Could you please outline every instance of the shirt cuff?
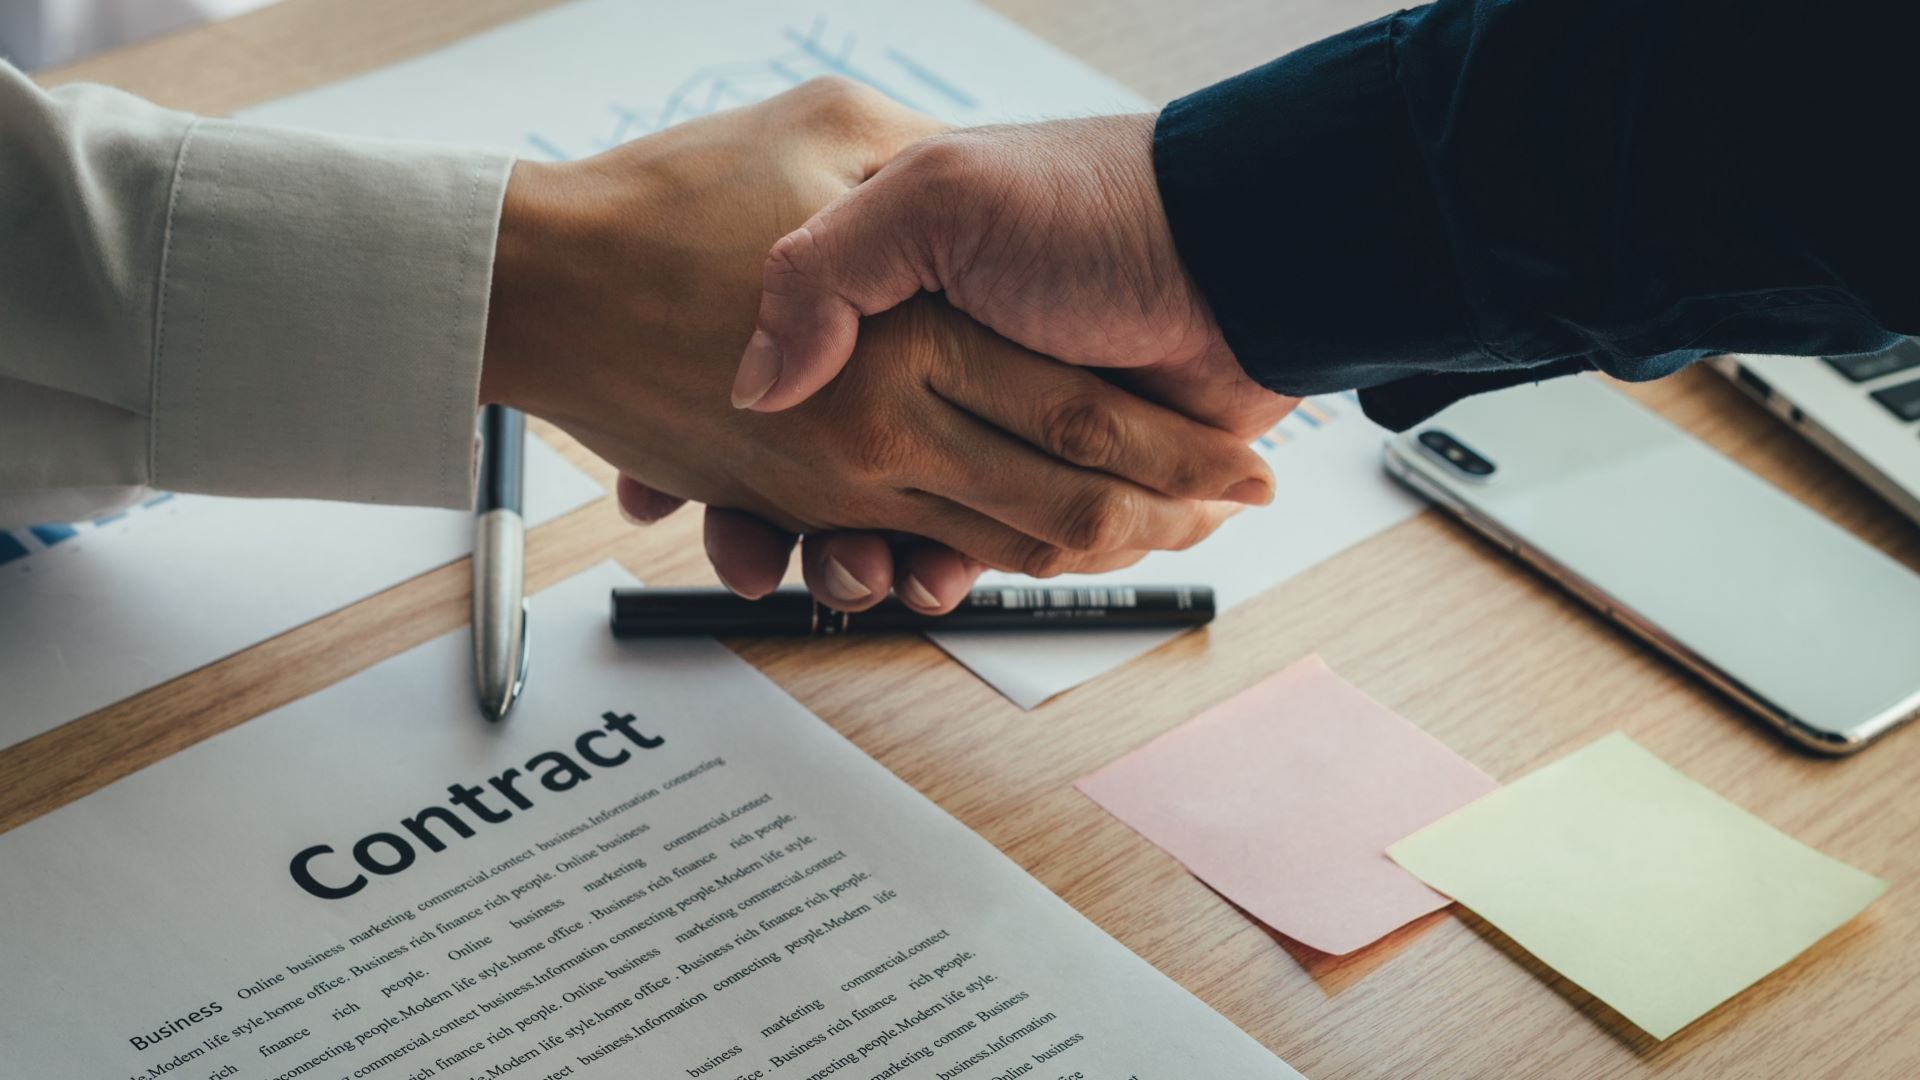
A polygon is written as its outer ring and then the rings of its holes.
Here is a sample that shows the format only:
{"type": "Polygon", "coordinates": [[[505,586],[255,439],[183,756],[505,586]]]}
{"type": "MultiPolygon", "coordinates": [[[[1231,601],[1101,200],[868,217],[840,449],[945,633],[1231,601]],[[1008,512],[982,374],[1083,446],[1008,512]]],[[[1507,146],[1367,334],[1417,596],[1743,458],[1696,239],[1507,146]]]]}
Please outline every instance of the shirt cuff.
{"type": "Polygon", "coordinates": [[[1393,72],[1394,20],[1393,15],[1327,39],[1168,105],[1157,122],[1154,152],[1160,193],[1178,250],[1222,328],[1227,343],[1251,376],[1271,390],[1297,395],[1373,386],[1421,372],[1496,367],[1471,337],[1437,207],[1393,72]]]}
{"type": "Polygon", "coordinates": [[[508,155],[302,133],[209,119],[190,131],[178,160],[166,230],[157,305],[150,457],[155,487],[227,495],[268,495],[455,507],[469,506],[472,494],[476,406],[499,215],[512,159],[508,155]]]}
{"type": "Polygon", "coordinates": [[[1571,358],[1542,365],[1489,371],[1457,373],[1445,372],[1407,377],[1361,390],[1359,398],[1363,411],[1372,421],[1392,431],[1405,431],[1459,400],[1474,395],[1592,370],[1593,366],[1583,358],[1571,358]]]}

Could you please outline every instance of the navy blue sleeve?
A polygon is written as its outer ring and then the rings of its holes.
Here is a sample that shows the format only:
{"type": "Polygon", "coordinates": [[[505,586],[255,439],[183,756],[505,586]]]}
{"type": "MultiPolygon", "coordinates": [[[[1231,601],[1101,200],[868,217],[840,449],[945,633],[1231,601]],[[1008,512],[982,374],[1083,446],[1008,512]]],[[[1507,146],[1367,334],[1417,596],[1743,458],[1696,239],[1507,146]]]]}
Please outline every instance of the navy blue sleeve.
{"type": "Polygon", "coordinates": [[[1358,388],[1370,416],[1401,429],[1470,393],[1585,369],[1636,380],[1663,376],[1706,354],[1734,351],[1812,355],[1872,351],[1920,328],[1920,173],[1908,162],[1920,89],[1920,5],[1851,0],[1804,5],[1767,0],[1444,0],[1353,29],[1172,103],[1160,114],[1153,151],[1161,194],[1178,248],[1241,363],[1263,385],[1292,395],[1358,388]]]}

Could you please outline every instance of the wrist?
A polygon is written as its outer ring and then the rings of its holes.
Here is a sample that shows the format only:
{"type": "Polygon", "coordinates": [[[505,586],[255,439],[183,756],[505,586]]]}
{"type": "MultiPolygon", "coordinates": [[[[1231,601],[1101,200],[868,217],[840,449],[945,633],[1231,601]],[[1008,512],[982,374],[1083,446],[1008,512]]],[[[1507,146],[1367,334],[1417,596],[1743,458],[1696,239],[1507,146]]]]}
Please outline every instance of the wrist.
{"type": "Polygon", "coordinates": [[[550,303],[569,262],[566,258],[565,166],[519,161],[513,167],[506,189],[496,244],[478,403],[505,405],[531,412],[543,412],[555,372],[539,358],[543,356],[557,356],[550,328],[541,324],[551,321],[550,303]]]}

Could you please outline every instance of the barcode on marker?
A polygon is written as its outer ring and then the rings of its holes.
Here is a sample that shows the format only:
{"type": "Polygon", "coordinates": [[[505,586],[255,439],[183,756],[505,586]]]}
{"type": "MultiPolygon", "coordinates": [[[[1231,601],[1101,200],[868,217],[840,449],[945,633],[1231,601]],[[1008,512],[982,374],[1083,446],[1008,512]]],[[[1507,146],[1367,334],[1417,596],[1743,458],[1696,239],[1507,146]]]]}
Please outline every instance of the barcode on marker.
{"type": "Polygon", "coordinates": [[[1137,606],[1137,592],[1131,587],[1097,587],[1083,588],[1050,587],[1046,588],[1005,588],[998,590],[1000,606],[1008,610],[1055,608],[1131,608],[1137,606]]]}

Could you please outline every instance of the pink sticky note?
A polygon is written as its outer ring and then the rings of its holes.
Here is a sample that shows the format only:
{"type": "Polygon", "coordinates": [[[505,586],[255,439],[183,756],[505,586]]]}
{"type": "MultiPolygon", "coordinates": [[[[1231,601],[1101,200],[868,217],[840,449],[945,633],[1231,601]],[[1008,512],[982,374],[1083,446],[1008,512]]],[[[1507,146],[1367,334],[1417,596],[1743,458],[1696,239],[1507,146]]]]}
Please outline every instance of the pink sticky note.
{"type": "Polygon", "coordinates": [[[1499,787],[1496,782],[1421,730],[1339,678],[1315,655],[1295,664],[1077,782],[1079,790],[1185,865],[1195,875],[1279,933],[1328,954],[1349,953],[1450,902],[1387,858],[1385,848],[1499,787]]]}

